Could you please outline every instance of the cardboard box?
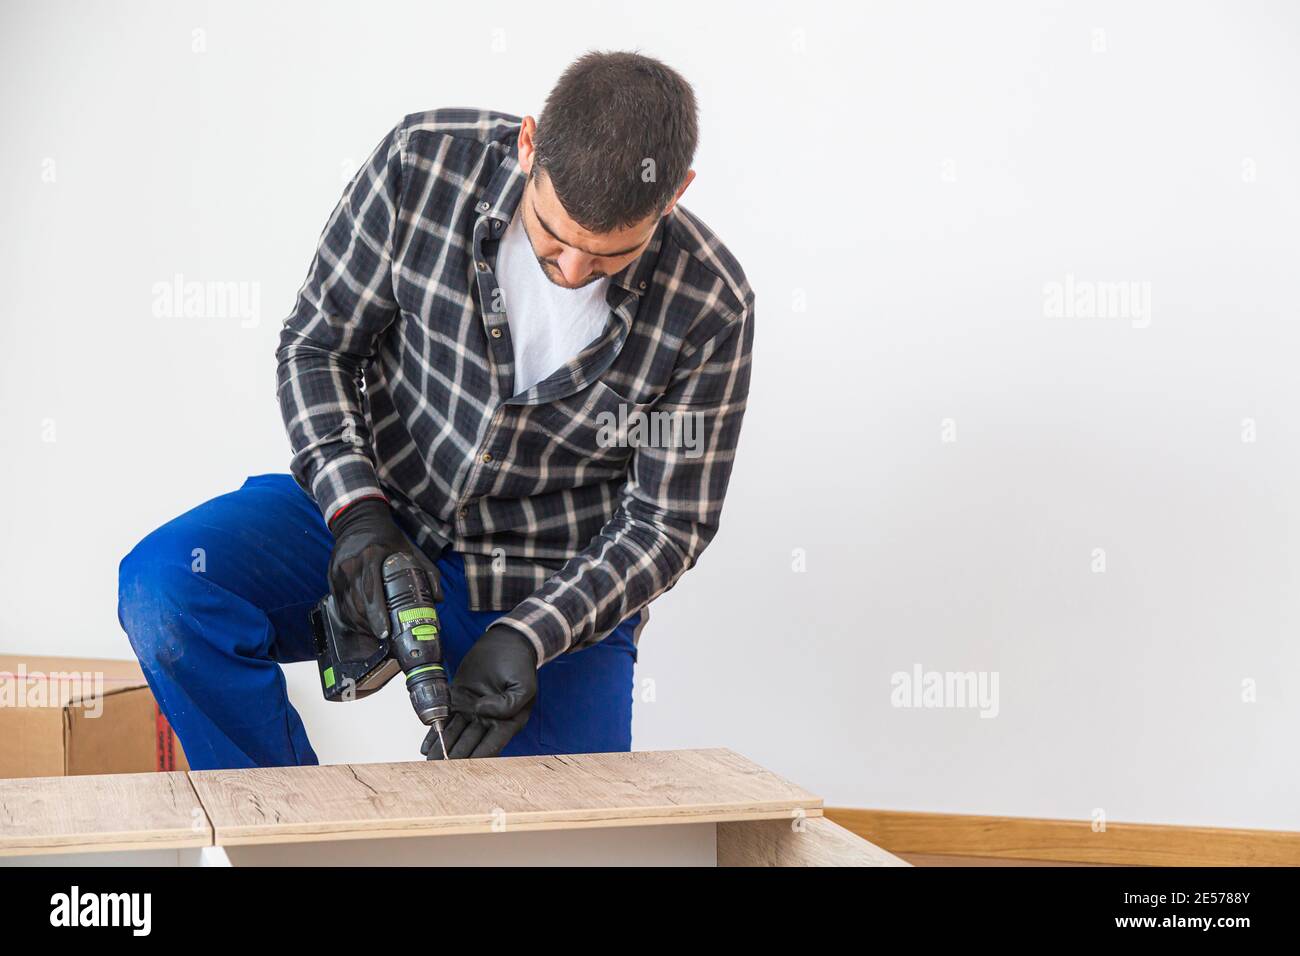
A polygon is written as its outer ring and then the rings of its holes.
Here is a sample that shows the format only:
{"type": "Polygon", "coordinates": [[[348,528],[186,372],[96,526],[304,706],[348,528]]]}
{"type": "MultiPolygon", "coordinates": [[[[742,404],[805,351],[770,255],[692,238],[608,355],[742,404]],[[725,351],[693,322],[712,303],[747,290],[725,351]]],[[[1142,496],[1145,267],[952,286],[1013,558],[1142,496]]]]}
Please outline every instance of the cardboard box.
{"type": "Polygon", "coordinates": [[[136,772],[189,769],[178,740],[160,712],[136,661],[0,655],[0,774],[2,778],[136,772]]]}

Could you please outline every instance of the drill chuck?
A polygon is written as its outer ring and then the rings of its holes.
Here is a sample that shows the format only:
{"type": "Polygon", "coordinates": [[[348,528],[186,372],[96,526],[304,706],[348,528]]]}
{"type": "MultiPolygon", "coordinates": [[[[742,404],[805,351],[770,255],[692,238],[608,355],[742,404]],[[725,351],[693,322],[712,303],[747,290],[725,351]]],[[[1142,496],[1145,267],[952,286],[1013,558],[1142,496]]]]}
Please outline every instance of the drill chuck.
{"type": "Polygon", "coordinates": [[[408,674],[406,684],[415,713],[425,725],[431,725],[438,721],[448,719],[450,712],[448,686],[446,673],[441,665],[427,665],[408,674]]]}

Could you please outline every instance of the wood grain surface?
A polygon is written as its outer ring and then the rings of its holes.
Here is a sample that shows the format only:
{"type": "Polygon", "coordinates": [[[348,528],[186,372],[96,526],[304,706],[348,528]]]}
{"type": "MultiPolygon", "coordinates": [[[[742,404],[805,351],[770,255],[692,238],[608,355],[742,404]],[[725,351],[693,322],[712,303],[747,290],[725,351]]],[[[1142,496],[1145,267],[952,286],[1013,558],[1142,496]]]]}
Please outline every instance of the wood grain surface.
{"type": "Polygon", "coordinates": [[[185,772],[153,773],[0,779],[0,857],[65,852],[184,848],[206,846],[212,843],[212,830],[185,772]]]}
{"type": "Polygon", "coordinates": [[[423,762],[191,772],[190,778],[211,820],[217,846],[461,833],[478,833],[792,818],[797,813],[820,818],[821,799],[729,750],[717,749],[508,758],[444,762],[423,762]]]}
{"type": "Polygon", "coordinates": [[[724,867],[905,867],[911,865],[824,817],[796,820],[778,820],[719,824],[717,828],[717,865],[724,867]]]}

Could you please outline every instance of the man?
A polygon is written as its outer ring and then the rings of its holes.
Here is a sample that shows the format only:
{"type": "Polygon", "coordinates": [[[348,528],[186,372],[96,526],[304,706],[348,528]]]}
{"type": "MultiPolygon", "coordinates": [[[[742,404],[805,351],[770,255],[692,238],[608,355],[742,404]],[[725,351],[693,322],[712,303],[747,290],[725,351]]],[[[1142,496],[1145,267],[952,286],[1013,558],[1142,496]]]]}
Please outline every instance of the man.
{"type": "Polygon", "coordinates": [[[701,222],[676,203],[692,180],[698,121],[692,87],[663,63],[632,53],[588,53],[566,69],[538,120],[461,108],[409,115],[385,137],[349,186],[327,225],[277,352],[279,398],[293,453],[292,474],[251,477],[239,490],[202,505],[151,533],[121,563],[119,616],[162,708],[196,769],[315,763],[315,757],[278,665],[314,657],[307,613],[328,590],[348,624],[378,634],[387,627],[378,567],[387,555],[404,551],[436,574],[453,712],[444,736],[451,757],[630,750],[633,668],[646,606],[691,567],[716,531],[748,393],[755,299],[737,262],[701,222]],[[692,426],[648,430],[640,427],[651,415],[692,426]]]}

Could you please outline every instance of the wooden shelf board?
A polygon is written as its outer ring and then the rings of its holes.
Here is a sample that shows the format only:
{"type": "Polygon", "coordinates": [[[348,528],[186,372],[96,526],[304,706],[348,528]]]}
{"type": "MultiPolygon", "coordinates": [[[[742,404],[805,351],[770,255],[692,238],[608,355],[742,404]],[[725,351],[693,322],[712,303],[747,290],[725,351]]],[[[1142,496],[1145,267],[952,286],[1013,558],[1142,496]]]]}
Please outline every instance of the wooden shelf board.
{"type": "Polygon", "coordinates": [[[0,856],[22,856],[58,853],[202,847],[212,845],[213,831],[185,772],[0,779],[0,856]]]}
{"type": "Polygon", "coordinates": [[[190,778],[211,820],[217,846],[505,831],[528,831],[774,819],[821,815],[821,799],[729,750],[719,749],[507,758],[477,761],[425,762],[193,772],[190,778]]]}

